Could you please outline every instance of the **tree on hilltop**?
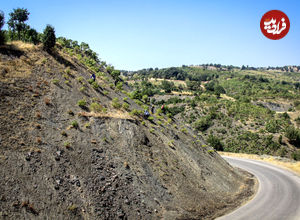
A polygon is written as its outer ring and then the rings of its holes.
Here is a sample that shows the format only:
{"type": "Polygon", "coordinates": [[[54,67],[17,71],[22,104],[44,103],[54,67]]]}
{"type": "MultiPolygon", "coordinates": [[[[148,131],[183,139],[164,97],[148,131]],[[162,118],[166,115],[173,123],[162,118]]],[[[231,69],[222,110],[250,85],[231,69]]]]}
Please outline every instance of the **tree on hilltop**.
{"type": "Polygon", "coordinates": [[[5,40],[5,37],[3,32],[2,29],[3,26],[5,21],[4,13],[1,11],[0,12],[0,45],[4,44],[5,40]]]}
{"type": "Polygon", "coordinates": [[[21,40],[21,34],[24,30],[25,32],[26,26],[25,21],[27,21],[29,17],[29,13],[30,14],[27,9],[21,8],[16,8],[18,9],[13,9],[13,12],[9,13],[10,18],[8,22],[7,23],[12,32],[11,40],[12,39],[13,41],[13,36],[17,31],[18,40],[21,40]]]}
{"type": "Polygon", "coordinates": [[[44,28],[42,43],[43,41],[43,48],[47,51],[48,51],[54,47],[56,42],[55,30],[53,26],[49,25],[47,25],[45,29],[44,28]]]}

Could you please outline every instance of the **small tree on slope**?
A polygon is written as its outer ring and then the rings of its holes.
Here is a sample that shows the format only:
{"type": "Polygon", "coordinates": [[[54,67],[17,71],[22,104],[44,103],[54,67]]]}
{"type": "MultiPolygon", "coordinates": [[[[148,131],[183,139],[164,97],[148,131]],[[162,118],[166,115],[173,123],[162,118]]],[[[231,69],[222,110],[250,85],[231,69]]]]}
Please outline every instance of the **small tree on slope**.
{"type": "Polygon", "coordinates": [[[53,26],[49,25],[47,25],[45,29],[44,28],[42,43],[43,41],[43,48],[47,51],[51,50],[55,45],[56,41],[55,31],[53,26]]]}

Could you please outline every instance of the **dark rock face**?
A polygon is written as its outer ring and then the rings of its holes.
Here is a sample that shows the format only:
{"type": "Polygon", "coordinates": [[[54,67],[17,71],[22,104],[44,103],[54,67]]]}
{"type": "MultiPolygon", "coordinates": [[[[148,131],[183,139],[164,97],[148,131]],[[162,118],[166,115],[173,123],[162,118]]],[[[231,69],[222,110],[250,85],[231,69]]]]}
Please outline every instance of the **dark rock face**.
{"type": "MultiPolygon", "coordinates": [[[[62,74],[65,67],[45,52],[37,50],[21,52],[32,64],[29,77],[17,78],[8,70],[4,76],[0,76],[0,204],[0,218],[15,219],[158,219],[195,219],[212,218],[239,204],[236,199],[251,195],[252,191],[240,185],[253,185],[253,178],[235,170],[215,152],[208,152],[209,147],[203,147],[203,140],[195,141],[193,134],[180,132],[172,126],[154,125],[150,122],[143,125],[140,118],[123,119],[116,117],[82,117],[78,113],[83,111],[77,104],[77,100],[97,98],[111,112],[110,105],[112,98],[117,97],[121,100],[126,96],[122,93],[118,93],[107,87],[101,89],[109,91],[109,95],[105,95],[99,90],[95,91],[90,86],[87,93],[83,93],[78,90],[82,86],[75,78],[81,75],[86,81],[89,77],[89,72],[77,60],[69,58],[68,63],[72,63],[74,77],[70,79],[69,85],[62,83],[55,85],[51,83],[53,79],[64,80],[62,74]],[[80,125],[76,128],[70,126],[74,120],[80,125]],[[39,59],[47,59],[47,64],[39,64],[39,59]]],[[[0,56],[6,57],[0,63],[9,67],[9,62],[15,61],[15,69],[21,68],[22,62],[18,64],[19,58],[11,52],[0,52],[0,56]]],[[[140,108],[132,100],[128,100],[132,108],[140,108]]]]}

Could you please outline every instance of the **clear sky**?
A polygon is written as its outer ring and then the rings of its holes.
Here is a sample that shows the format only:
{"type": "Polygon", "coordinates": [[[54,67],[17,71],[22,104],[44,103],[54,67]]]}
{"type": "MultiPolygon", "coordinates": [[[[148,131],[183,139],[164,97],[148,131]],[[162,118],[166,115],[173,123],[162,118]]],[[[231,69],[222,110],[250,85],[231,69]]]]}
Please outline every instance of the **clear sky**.
{"type": "Polygon", "coordinates": [[[13,8],[22,7],[27,8],[31,14],[27,23],[41,33],[48,23],[55,27],[57,36],[61,36],[88,43],[92,49],[98,53],[100,58],[120,69],[133,70],[152,67],[165,67],[209,63],[218,63],[228,65],[271,66],[300,65],[300,0],[290,0],[241,0],[235,1],[215,0],[106,0],[7,0],[1,0],[0,8],[5,14],[7,20],[8,14],[13,8]],[[273,9],[281,10],[286,13],[290,20],[291,25],[289,33],[285,38],[275,41],[267,39],[260,31],[260,20],[264,13],[273,9]]]}

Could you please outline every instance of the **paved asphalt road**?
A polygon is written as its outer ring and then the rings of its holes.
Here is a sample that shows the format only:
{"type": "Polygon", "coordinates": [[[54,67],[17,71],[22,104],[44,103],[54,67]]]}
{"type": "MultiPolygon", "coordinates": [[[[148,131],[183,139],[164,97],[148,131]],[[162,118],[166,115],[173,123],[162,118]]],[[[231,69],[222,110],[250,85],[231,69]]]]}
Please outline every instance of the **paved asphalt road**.
{"type": "Polygon", "coordinates": [[[288,171],[266,163],[258,161],[246,159],[228,157],[224,157],[231,165],[239,167],[250,172],[256,176],[259,182],[259,188],[257,193],[254,198],[245,205],[225,216],[218,218],[218,220],[300,220],[300,177],[288,171]]]}

